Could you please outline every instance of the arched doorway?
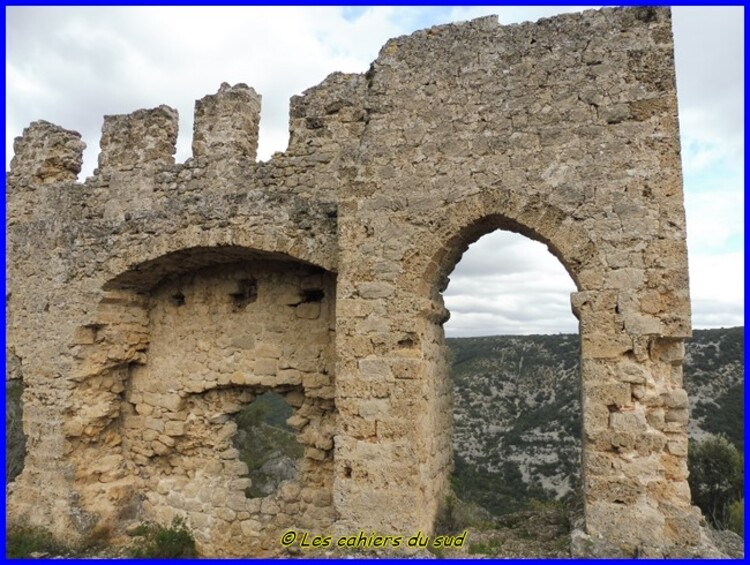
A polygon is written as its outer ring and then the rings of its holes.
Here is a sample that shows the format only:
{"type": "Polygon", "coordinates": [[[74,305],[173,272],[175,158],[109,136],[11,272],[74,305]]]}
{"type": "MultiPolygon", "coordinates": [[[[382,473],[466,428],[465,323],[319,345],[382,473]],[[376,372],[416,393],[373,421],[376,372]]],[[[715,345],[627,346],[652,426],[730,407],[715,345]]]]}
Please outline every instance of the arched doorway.
{"type": "Polygon", "coordinates": [[[140,265],[109,281],[94,323],[79,330],[80,362],[74,398],[75,407],[65,424],[69,449],[79,468],[76,483],[87,499],[108,500],[97,508],[100,523],[110,512],[121,519],[169,524],[174,516],[184,517],[203,555],[256,556],[277,552],[278,537],[284,528],[324,528],[333,521],[331,494],[335,379],[332,352],[334,328],[336,276],[325,269],[282,256],[239,247],[185,249],[140,265]],[[238,424],[247,409],[266,393],[275,393],[291,411],[284,418],[294,430],[284,438],[295,443],[301,459],[271,488],[254,489],[249,459],[263,455],[237,445],[238,424]]]}
{"type": "Polygon", "coordinates": [[[513,232],[499,230],[488,234],[471,244],[450,276],[450,282],[443,296],[451,317],[444,325],[453,393],[453,465],[450,500],[436,522],[436,530],[457,534],[466,529],[472,530],[471,552],[497,556],[556,557],[568,555],[570,512],[580,507],[581,420],[578,322],[570,309],[570,294],[577,290],[569,275],[544,245],[513,232]]]}

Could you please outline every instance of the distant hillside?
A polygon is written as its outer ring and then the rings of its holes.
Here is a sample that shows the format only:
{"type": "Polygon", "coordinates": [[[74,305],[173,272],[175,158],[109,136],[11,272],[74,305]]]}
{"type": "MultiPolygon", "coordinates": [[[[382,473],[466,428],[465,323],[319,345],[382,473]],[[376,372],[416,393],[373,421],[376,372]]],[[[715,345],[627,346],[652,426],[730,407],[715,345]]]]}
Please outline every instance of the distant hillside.
{"type": "Polygon", "coordinates": [[[687,343],[684,365],[684,379],[691,403],[691,420],[689,429],[691,437],[699,439],[707,433],[726,435],[740,450],[744,451],[743,439],[744,407],[744,354],[743,327],[725,329],[695,330],[693,339],[687,343]]]}
{"type": "MultiPolygon", "coordinates": [[[[564,497],[576,488],[579,480],[580,426],[579,336],[552,335],[455,338],[447,340],[452,356],[452,376],[454,383],[454,486],[459,496],[500,514],[524,508],[531,498],[546,500],[564,497]]],[[[707,433],[723,433],[742,450],[743,396],[743,327],[727,329],[696,330],[692,339],[687,343],[684,370],[685,385],[691,399],[692,417],[689,430],[692,437],[700,438],[707,433]]]]}

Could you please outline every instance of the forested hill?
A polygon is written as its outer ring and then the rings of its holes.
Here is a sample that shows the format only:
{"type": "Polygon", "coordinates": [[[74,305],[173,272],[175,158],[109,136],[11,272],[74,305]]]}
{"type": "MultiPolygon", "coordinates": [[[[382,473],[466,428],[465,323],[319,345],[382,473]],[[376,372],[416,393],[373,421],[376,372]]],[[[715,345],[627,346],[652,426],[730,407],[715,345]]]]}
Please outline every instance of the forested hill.
{"type": "MultiPolygon", "coordinates": [[[[580,449],[579,335],[553,335],[507,336],[447,339],[452,356],[452,376],[454,384],[454,449],[456,466],[454,485],[463,495],[495,512],[507,512],[523,507],[530,498],[542,499],[559,498],[575,488],[578,480],[580,449]]],[[[724,433],[738,448],[743,449],[743,327],[725,329],[695,330],[693,338],[686,343],[684,379],[691,403],[690,437],[700,438],[709,433],[724,433]]]]}

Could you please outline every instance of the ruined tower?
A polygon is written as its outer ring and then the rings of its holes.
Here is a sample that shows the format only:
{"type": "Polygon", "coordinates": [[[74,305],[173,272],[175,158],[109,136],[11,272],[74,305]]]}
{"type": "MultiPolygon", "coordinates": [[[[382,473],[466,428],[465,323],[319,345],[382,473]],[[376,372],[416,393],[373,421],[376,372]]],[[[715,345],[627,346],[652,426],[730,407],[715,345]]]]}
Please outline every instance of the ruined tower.
{"type": "Polygon", "coordinates": [[[497,227],[517,231],[548,245],[578,286],[571,305],[580,322],[585,522],[582,540],[607,555],[694,555],[701,544],[700,512],[690,504],[686,464],[688,404],[682,381],[683,340],[691,334],[687,260],[670,14],[667,9],[638,8],[591,11],[501,27],[493,17],[433,28],[388,41],[366,74],[335,74],[291,101],[289,150],[262,164],[255,161],[261,97],[245,85],[226,86],[196,103],[192,159],[174,163],[178,113],[168,106],[105,118],[97,171],[83,183],[76,182],[84,146],[78,134],[45,122],[34,122],[19,136],[7,182],[8,287],[7,316],[8,355],[19,361],[24,382],[24,426],[29,448],[24,471],[8,489],[8,518],[45,526],[70,539],[135,519],[167,520],[184,515],[204,555],[262,555],[279,551],[279,535],[288,528],[331,533],[371,530],[389,535],[429,531],[448,487],[451,459],[450,390],[442,324],[448,318],[440,294],[454,265],[471,242],[497,227]],[[279,392],[295,410],[291,422],[305,451],[296,477],[262,500],[244,497],[247,470],[231,446],[231,414],[267,390],[279,392]]]}

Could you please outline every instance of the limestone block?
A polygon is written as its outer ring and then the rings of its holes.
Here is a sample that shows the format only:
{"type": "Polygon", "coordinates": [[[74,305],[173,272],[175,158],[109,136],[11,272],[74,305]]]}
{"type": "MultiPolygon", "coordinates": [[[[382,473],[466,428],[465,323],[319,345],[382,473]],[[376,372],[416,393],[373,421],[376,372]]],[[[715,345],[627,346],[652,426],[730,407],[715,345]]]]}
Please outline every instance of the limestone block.
{"type": "Polygon", "coordinates": [[[231,482],[230,487],[233,490],[239,490],[244,491],[252,485],[252,480],[249,478],[239,478],[241,479],[236,479],[231,482]]]}
{"type": "Polygon", "coordinates": [[[172,420],[165,423],[165,434],[169,436],[181,436],[185,434],[185,423],[181,421],[176,421],[172,420]]]}
{"type": "Polygon", "coordinates": [[[301,489],[298,483],[290,481],[284,481],[279,487],[278,492],[280,497],[284,502],[291,503],[299,499],[301,489]]]}
{"type": "Polygon", "coordinates": [[[611,429],[615,431],[637,435],[643,432],[647,429],[647,425],[645,417],[642,413],[634,412],[615,412],[610,414],[609,425],[611,429]]]}
{"type": "Polygon", "coordinates": [[[237,431],[238,427],[236,422],[230,420],[225,423],[216,433],[216,443],[222,443],[226,441],[234,435],[237,431]]]}
{"type": "Polygon", "coordinates": [[[670,409],[675,408],[687,408],[689,404],[687,392],[683,389],[677,389],[667,393],[663,393],[662,396],[664,400],[664,404],[670,409]]]}
{"type": "Polygon", "coordinates": [[[194,158],[201,159],[243,158],[255,161],[257,151],[261,97],[253,89],[242,83],[231,86],[227,83],[222,83],[217,93],[213,95],[208,95],[195,103],[194,126],[192,148],[194,158]]]}
{"type": "Polygon", "coordinates": [[[151,449],[159,456],[163,456],[169,453],[170,451],[169,447],[157,440],[150,442],[151,449]]]}
{"type": "Polygon", "coordinates": [[[276,501],[271,497],[266,497],[261,500],[261,506],[260,511],[262,514],[273,515],[278,513],[280,509],[276,501]]]}
{"type": "Polygon", "coordinates": [[[255,375],[260,376],[269,376],[276,375],[278,368],[278,363],[277,359],[269,358],[260,358],[255,361],[255,375]]]}
{"type": "Polygon", "coordinates": [[[151,417],[145,417],[143,424],[145,428],[159,432],[164,432],[165,424],[163,420],[157,418],[151,417]]]}
{"type": "Polygon", "coordinates": [[[396,379],[419,379],[422,374],[422,364],[421,360],[415,359],[394,359],[389,361],[391,368],[391,372],[396,379]]]}
{"type": "Polygon", "coordinates": [[[584,395],[586,402],[597,403],[604,405],[613,405],[617,407],[624,407],[632,405],[631,390],[630,384],[622,383],[611,382],[611,383],[594,384],[584,383],[584,395]]]}
{"type": "Polygon", "coordinates": [[[689,411],[685,409],[676,408],[667,410],[665,417],[665,421],[668,423],[674,423],[682,425],[687,425],[689,418],[689,411]]]}
{"type": "Polygon", "coordinates": [[[211,490],[211,494],[210,501],[213,506],[218,507],[222,507],[226,505],[227,501],[228,495],[226,490],[221,488],[216,488],[211,490]]]}
{"type": "Polygon", "coordinates": [[[646,418],[649,425],[658,430],[664,429],[665,419],[665,410],[662,408],[652,408],[647,410],[646,414],[646,418]]]}
{"type": "Polygon", "coordinates": [[[210,518],[205,514],[201,512],[197,511],[189,511],[188,516],[191,527],[197,529],[203,528],[207,528],[210,524],[210,518]]]}
{"type": "Polygon", "coordinates": [[[645,487],[636,480],[626,478],[622,479],[614,477],[609,477],[593,476],[590,480],[587,490],[591,500],[603,501],[617,504],[632,505],[638,502],[640,498],[644,495],[646,491],[645,487]]]}
{"type": "Polygon", "coordinates": [[[261,522],[251,519],[240,522],[241,527],[243,536],[250,537],[259,537],[261,534],[263,528],[261,522]]]}
{"type": "Polygon", "coordinates": [[[617,546],[622,555],[635,555],[637,548],[641,545],[659,546],[663,544],[665,519],[661,512],[656,508],[643,504],[624,505],[610,502],[598,501],[587,504],[588,517],[587,522],[587,530],[592,537],[607,540],[617,540],[617,546]]]}
{"type": "Polygon", "coordinates": [[[684,343],[682,339],[660,339],[653,342],[651,348],[651,355],[652,359],[675,365],[680,365],[684,358],[684,343]]]}
{"type": "Polygon", "coordinates": [[[221,519],[226,520],[224,521],[230,522],[234,521],[238,514],[234,510],[225,507],[221,507],[216,510],[216,516],[221,519]]]}
{"type": "Polygon", "coordinates": [[[304,451],[304,456],[311,459],[318,461],[322,461],[327,458],[327,454],[325,451],[312,447],[306,447],[304,451]]]}
{"type": "Polygon", "coordinates": [[[666,525],[669,527],[672,537],[671,541],[676,545],[694,545],[700,536],[702,518],[698,507],[686,508],[681,505],[666,503],[662,503],[659,508],[664,514],[666,518],[666,525]]]}
{"type": "Polygon", "coordinates": [[[309,302],[300,304],[296,307],[295,312],[297,317],[303,319],[314,320],[320,317],[321,308],[320,303],[316,302],[309,302]]]}
{"type": "Polygon", "coordinates": [[[370,379],[389,379],[391,376],[391,370],[389,362],[387,360],[380,358],[373,358],[369,359],[360,359],[358,363],[360,374],[363,378],[370,379]]]}
{"type": "Polygon", "coordinates": [[[167,435],[159,435],[157,439],[163,444],[168,447],[174,447],[175,443],[175,440],[171,437],[167,435]]]}
{"type": "Polygon", "coordinates": [[[265,341],[258,343],[255,348],[255,352],[254,353],[257,357],[275,359],[279,359],[282,354],[282,350],[281,346],[277,343],[272,343],[265,341]]]}
{"type": "Polygon", "coordinates": [[[583,358],[600,359],[605,359],[618,358],[633,348],[632,339],[625,333],[620,332],[616,333],[594,332],[581,334],[581,349],[583,358]]]}
{"type": "MultiPolygon", "coordinates": [[[[330,375],[319,373],[307,373],[302,376],[302,383],[305,389],[317,389],[331,384],[331,379],[330,375]]],[[[308,390],[306,394],[311,395],[313,392],[308,390]]],[[[293,382],[292,384],[300,384],[297,382],[293,382]]]]}
{"type": "Polygon", "coordinates": [[[286,403],[293,407],[298,408],[302,406],[305,398],[303,393],[297,390],[293,390],[283,396],[286,403]]]}
{"type": "Polygon", "coordinates": [[[306,426],[309,421],[308,419],[304,417],[297,414],[295,414],[286,420],[287,425],[294,429],[299,431],[306,426]]]}
{"type": "Polygon", "coordinates": [[[391,413],[391,402],[387,399],[369,399],[360,401],[359,406],[359,415],[366,419],[386,419],[391,413]]]}
{"type": "Polygon", "coordinates": [[[669,452],[675,455],[680,456],[687,456],[688,444],[686,437],[679,437],[671,440],[667,442],[667,448],[669,452]]]}
{"type": "Polygon", "coordinates": [[[224,461],[224,468],[227,473],[231,476],[242,476],[248,474],[248,469],[247,464],[242,461],[230,461],[224,461]]]}
{"type": "Polygon", "coordinates": [[[218,454],[220,459],[225,460],[236,460],[239,455],[239,451],[234,448],[230,448],[223,451],[218,454]]]}
{"type": "Polygon", "coordinates": [[[634,384],[644,384],[647,380],[646,370],[642,365],[631,362],[624,362],[619,365],[620,370],[619,375],[620,380],[634,384]]]}
{"type": "Polygon", "coordinates": [[[248,511],[248,500],[245,496],[244,492],[240,492],[235,494],[230,494],[227,498],[227,507],[237,512],[248,511]]]}
{"type": "Polygon", "coordinates": [[[392,296],[395,290],[393,284],[384,282],[364,282],[357,285],[360,296],[364,299],[373,299],[388,298],[392,296]]]}

